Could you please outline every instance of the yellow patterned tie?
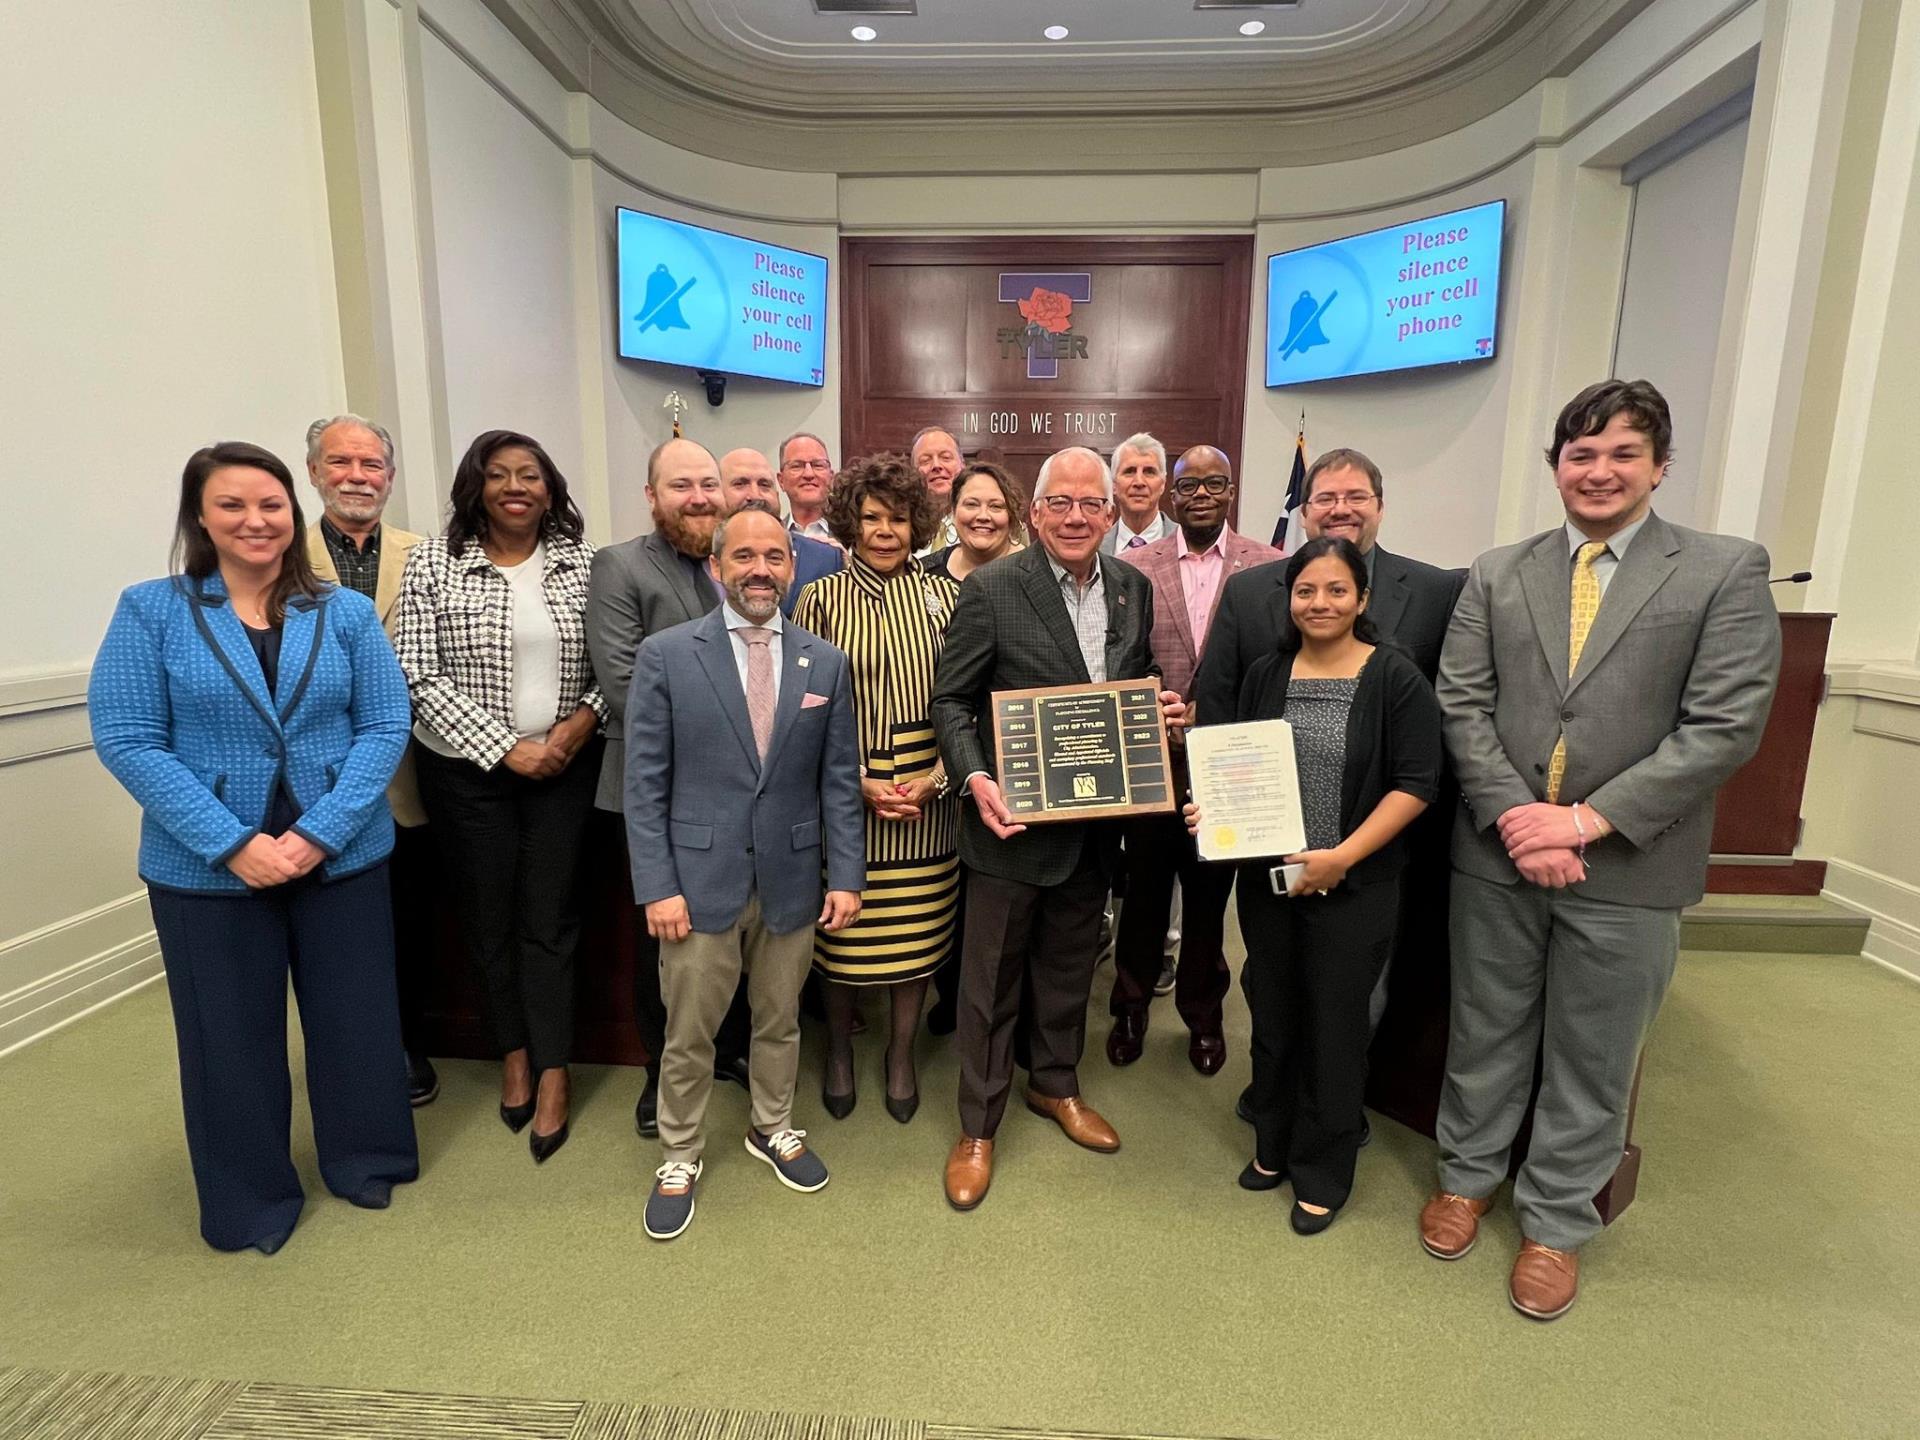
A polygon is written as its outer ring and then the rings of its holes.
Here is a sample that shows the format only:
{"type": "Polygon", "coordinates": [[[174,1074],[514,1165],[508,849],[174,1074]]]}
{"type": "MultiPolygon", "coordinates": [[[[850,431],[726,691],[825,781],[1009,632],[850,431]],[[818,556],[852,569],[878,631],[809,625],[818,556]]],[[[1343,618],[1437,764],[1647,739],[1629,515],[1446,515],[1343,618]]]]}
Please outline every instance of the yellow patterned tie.
{"type": "MultiPolygon", "coordinates": [[[[1572,581],[1568,673],[1570,682],[1575,672],[1601,600],[1601,592],[1594,566],[1598,559],[1609,547],[1603,542],[1586,542],[1577,552],[1572,581]]],[[[1557,803],[1566,767],[1566,742],[1564,731],[1557,741],[1549,762],[1546,795],[1547,803],[1557,803]]]]}

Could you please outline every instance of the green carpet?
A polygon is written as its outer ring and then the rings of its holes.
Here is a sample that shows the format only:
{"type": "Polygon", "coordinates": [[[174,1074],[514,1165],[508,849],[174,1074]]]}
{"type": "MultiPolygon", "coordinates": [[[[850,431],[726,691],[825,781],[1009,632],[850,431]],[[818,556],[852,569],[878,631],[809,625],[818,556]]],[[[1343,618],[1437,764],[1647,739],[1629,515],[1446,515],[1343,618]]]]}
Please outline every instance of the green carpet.
{"type": "Polygon", "coordinates": [[[670,1246],[646,1241],[638,1221],[658,1149],[633,1137],[636,1071],[578,1070],[574,1140],[543,1169],[499,1123],[491,1067],[444,1064],[444,1096],[419,1115],[425,1175],[384,1213],[359,1212],[320,1189],[304,1117],[296,1120],[295,1155],[314,1199],[279,1257],[216,1255],[199,1242],[181,1132],[167,1000],[156,986],[0,1063],[0,1365],[232,1382],[902,1419],[946,1425],[1165,1435],[1909,1436],[1920,1431],[1920,1231],[1912,1222],[1920,1133],[1920,989],[1858,959],[1718,954],[1686,957],[1649,1049],[1637,1135],[1646,1155],[1637,1202],[1584,1256],[1581,1302],[1551,1327],[1515,1316],[1503,1292],[1517,1233],[1503,1202],[1471,1257],[1445,1266],[1419,1250],[1413,1219],[1432,1182],[1431,1142],[1378,1119],[1352,1204],[1324,1237],[1294,1237],[1283,1197],[1234,1187],[1250,1138],[1231,1110],[1245,1072],[1244,1007],[1232,1002],[1234,1061],[1211,1081],[1193,1074],[1169,1002],[1158,1002],[1145,1060],[1117,1073],[1099,1056],[1105,1018],[1097,1016],[1083,1083],[1126,1142],[1115,1156],[1087,1153],[1015,1105],[1002,1132],[996,1185],[981,1210],[960,1216],[941,1201],[941,1165],[953,1135],[954,1064],[945,1042],[924,1042],[922,1114],[901,1128],[880,1108],[879,1038],[861,1041],[861,1108],[837,1124],[817,1107],[818,1036],[810,1036],[800,1119],[835,1175],[818,1196],[789,1193],[741,1149],[745,1096],[720,1087],[696,1225],[670,1246]]]}

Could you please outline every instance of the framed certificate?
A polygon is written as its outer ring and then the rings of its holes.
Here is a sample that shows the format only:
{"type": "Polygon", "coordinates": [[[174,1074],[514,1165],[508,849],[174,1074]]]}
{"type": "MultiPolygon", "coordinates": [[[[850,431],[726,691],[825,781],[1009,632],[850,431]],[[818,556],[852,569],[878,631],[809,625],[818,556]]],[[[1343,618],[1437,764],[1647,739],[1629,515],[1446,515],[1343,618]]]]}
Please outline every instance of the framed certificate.
{"type": "Polygon", "coordinates": [[[1159,681],[1152,679],[1068,685],[992,693],[998,782],[1005,802],[1016,819],[1025,824],[1111,818],[1173,811],[1178,803],[1171,782],[1166,731],[1158,703],[1159,681]]]}
{"type": "Polygon", "coordinates": [[[1201,817],[1196,839],[1200,857],[1210,861],[1242,860],[1300,853],[1306,848],[1292,729],[1284,719],[1198,727],[1188,732],[1186,742],[1190,786],[1201,817]]]}

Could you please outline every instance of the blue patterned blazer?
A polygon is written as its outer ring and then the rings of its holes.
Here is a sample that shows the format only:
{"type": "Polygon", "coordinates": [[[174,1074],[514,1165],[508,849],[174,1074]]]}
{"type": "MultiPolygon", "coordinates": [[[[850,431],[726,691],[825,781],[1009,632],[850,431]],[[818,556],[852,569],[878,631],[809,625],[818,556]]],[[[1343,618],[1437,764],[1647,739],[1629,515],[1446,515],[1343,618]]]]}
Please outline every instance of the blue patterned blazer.
{"type": "Polygon", "coordinates": [[[225,864],[259,830],[283,772],[300,816],[293,828],[326,852],[321,878],[335,879],[372,867],[391,852],[393,830],[384,792],[403,754],[412,721],[405,682],[372,602],[347,589],[330,588],[317,600],[295,596],[286,610],[276,692],[269,696],[258,660],[217,574],[200,581],[179,577],[146,581],[124,590],[90,675],[89,710],[95,748],[103,762],[143,808],[138,873],[152,886],[207,893],[246,893],[247,887],[225,864]]]}

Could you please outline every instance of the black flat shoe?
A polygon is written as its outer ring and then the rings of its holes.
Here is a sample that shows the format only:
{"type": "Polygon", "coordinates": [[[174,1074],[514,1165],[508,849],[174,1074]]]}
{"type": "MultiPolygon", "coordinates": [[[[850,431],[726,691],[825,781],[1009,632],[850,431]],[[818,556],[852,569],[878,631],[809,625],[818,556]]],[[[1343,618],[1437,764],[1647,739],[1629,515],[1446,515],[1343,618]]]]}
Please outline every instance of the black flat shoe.
{"type": "Polygon", "coordinates": [[[360,1208],[379,1210],[388,1208],[391,1200],[392,1184],[386,1181],[372,1181],[362,1191],[346,1197],[350,1203],[360,1208]]]}
{"type": "Polygon", "coordinates": [[[563,1123],[559,1130],[549,1135],[543,1135],[537,1132],[529,1132],[529,1149],[536,1164],[542,1164],[561,1148],[567,1141],[570,1132],[568,1123],[563,1123]]]}
{"type": "Polygon", "coordinates": [[[1284,1172],[1268,1174],[1258,1169],[1254,1161],[1249,1161],[1240,1174],[1237,1182],[1241,1188],[1251,1191],[1269,1191],[1279,1188],[1285,1181],[1286,1177],[1284,1172]]]}
{"type": "Polygon", "coordinates": [[[909,1123],[917,1112],[920,1101],[917,1089],[913,1094],[903,1099],[897,1099],[890,1095],[885,1096],[885,1109],[894,1120],[903,1125],[909,1123]]]}
{"type": "Polygon", "coordinates": [[[852,1113],[855,1108],[857,1100],[857,1091],[852,1091],[836,1095],[823,1089],[821,1095],[822,1103],[828,1114],[836,1120],[843,1120],[852,1113]]]}
{"type": "Polygon", "coordinates": [[[1290,1213],[1290,1224],[1295,1233],[1304,1236],[1316,1235],[1330,1227],[1337,1215],[1338,1210],[1329,1210],[1324,1214],[1314,1214],[1306,1210],[1296,1201],[1290,1213]]]}
{"type": "Polygon", "coordinates": [[[525,1129],[532,1119],[535,1111],[536,1100],[530,1099],[521,1106],[509,1106],[503,1102],[499,1108],[500,1119],[515,1134],[525,1129]]]}

